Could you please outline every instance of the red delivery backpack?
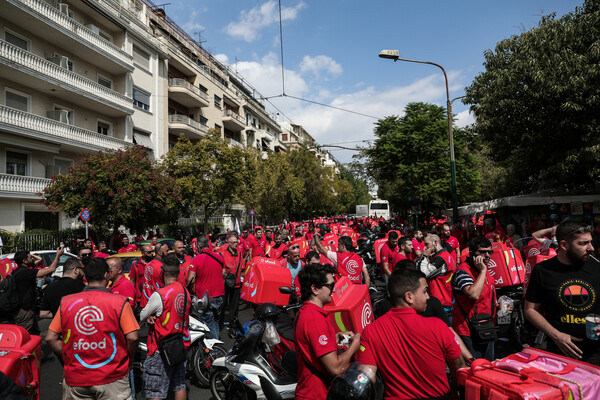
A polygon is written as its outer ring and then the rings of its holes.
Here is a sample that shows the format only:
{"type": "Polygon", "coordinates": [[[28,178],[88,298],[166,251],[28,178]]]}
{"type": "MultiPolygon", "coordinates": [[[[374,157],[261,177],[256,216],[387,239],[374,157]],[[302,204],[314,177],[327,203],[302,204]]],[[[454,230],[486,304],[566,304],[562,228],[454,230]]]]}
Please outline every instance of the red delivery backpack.
{"type": "Polygon", "coordinates": [[[332,296],[332,301],[324,306],[324,310],[328,311],[328,317],[332,322],[337,332],[351,331],[355,333],[361,333],[366,325],[370,323],[374,320],[373,309],[371,304],[369,290],[366,284],[355,284],[347,277],[343,275],[335,284],[332,296]]]}
{"type": "Polygon", "coordinates": [[[0,371],[15,382],[19,386],[24,389],[28,399],[35,400],[39,400],[40,371],[41,349],[41,337],[36,335],[31,335],[23,328],[16,325],[0,324],[0,371]]]}
{"type": "Polygon", "coordinates": [[[523,351],[508,356],[493,363],[495,366],[503,368],[515,368],[520,371],[525,370],[540,370],[552,376],[562,380],[568,385],[571,390],[573,400],[596,399],[600,398],[600,367],[570,358],[541,350],[526,347],[523,351]]]}
{"type": "Polygon", "coordinates": [[[524,284],[525,278],[525,267],[520,252],[508,247],[504,243],[498,242],[494,242],[492,245],[493,253],[488,267],[490,275],[494,278],[496,287],[506,287],[524,284]]]}
{"type": "Polygon", "coordinates": [[[525,298],[525,293],[528,286],[533,268],[539,263],[546,260],[555,257],[556,253],[553,249],[549,249],[549,255],[543,255],[534,252],[533,255],[527,257],[526,262],[525,270],[524,291],[523,295],[525,298]]]}
{"type": "Polygon", "coordinates": [[[458,369],[458,382],[465,390],[464,400],[572,400],[570,387],[562,380],[537,369],[522,369],[504,366],[504,367],[497,366],[484,359],[479,359],[472,362],[471,367],[458,369]]]}
{"type": "Polygon", "coordinates": [[[279,292],[279,287],[292,287],[292,281],[290,269],[281,266],[280,261],[258,256],[253,258],[245,274],[240,296],[242,300],[255,304],[270,303],[280,306],[289,304],[290,296],[279,292]]]}
{"type": "Polygon", "coordinates": [[[375,240],[374,244],[374,248],[375,258],[377,264],[381,263],[381,250],[383,246],[387,242],[388,238],[381,238],[383,239],[379,239],[375,240]]]}

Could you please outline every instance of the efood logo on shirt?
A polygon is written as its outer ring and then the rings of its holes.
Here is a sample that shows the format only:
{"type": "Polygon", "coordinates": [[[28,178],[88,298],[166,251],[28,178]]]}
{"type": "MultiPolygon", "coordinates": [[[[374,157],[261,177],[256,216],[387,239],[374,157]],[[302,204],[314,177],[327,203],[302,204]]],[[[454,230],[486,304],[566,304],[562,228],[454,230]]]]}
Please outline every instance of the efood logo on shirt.
{"type": "Polygon", "coordinates": [[[356,271],[359,267],[359,265],[357,261],[355,260],[349,260],[346,265],[346,270],[347,270],[349,274],[353,275],[356,274],[356,271]]]}
{"type": "Polygon", "coordinates": [[[92,305],[81,308],[77,313],[75,317],[75,326],[77,330],[81,333],[85,335],[91,335],[96,333],[97,331],[93,323],[103,321],[104,317],[100,309],[92,305]]]}
{"type": "Polygon", "coordinates": [[[175,303],[176,312],[179,317],[183,317],[185,312],[184,307],[185,301],[184,294],[182,293],[176,296],[175,303]]]}
{"type": "Polygon", "coordinates": [[[328,341],[328,339],[326,335],[321,335],[318,340],[319,344],[321,344],[323,346],[327,345],[328,341]]]}

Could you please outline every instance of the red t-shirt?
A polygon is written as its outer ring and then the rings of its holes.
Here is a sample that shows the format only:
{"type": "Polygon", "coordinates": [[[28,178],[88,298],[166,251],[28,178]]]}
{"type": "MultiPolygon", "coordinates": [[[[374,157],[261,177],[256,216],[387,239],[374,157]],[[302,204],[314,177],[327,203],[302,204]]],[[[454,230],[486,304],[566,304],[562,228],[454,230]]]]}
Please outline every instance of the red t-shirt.
{"type": "Polygon", "coordinates": [[[192,259],[191,271],[196,271],[195,286],[195,292],[198,297],[202,296],[206,290],[208,292],[208,296],[212,298],[225,295],[223,274],[224,260],[222,255],[208,250],[204,250],[192,259]]]}
{"type": "Polygon", "coordinates": [[[244,272],[244,264],[243,257],[239,251],[235,252],[237,253],[233,255],[228,247],[226,250],[220,253],[224,259],[225,265],[227,272],[236,275],[236,283],[235,287],[237,288],[241,287],[241,277],[244,272]]]}
{"type": "Polygon", "coordinates": [[[269,258],[277,260],[279,260],[283,258],[282,253],[283,255],[283,252],[288,250],[288,246],[283,243],[281,243],[277,248],[276,245],[272,245],[270,249],[269,256],[269,258]]]}
{"type": "Polygon", "coordinates": [[[134,306],[135,290],[134,286],[129,279],[127,279],[124,275],[108,287],[112,293],[119,294],[126,297],[132,307],[134,306]]]}
{"type": "Polygon", "coordinates": [[[407,399],[444,397],[450,390],[446,374],[446,361],[458,358],[461,352],[455,337],[446,324],[439,318],[426,318],[417,314],[415,310],[407,307],[394,307],[390,311],[367,326],[361,334],[360,349],[355,355],[356,360],[364,364],[377,366],[385,383],[384,399],[407,399]]]}
{"type": "Polygon", "coordinates": [[[251,242],[252,248],[252,254],[253,258],[257,256],[265,257],[265,250],[267,246],[267,242],[265,238],[263,236],[259,239],[255,237],[251,242]]]}
{"type": "Polygon", "coordinates": [[[186,255],[185,254],[183,259],[179,259],[180,265],[180,271],[178,275],[178,282],[181,283],[184,288],[187,287],[186,282],[187,284],[187,279],[189,272],[191,269],[191,263],[192,259],[191,256],[186,255]]]}
{"type": "Polygon", "coordinates": [[[412,238],[413,250],[411,254],[411,258],[413,261],[417,259],[416,251],[421,251],[421,253],[424,249],[424,242],[420,242],[417,240],[412,238]]]}
{"type": "Polygon", "coordinates": [[[130,244],[126,246],[119,249],[118,252],[119,253],[124,253],[133,252],[138,250],[137,246],[134,244],[130,244]]]}
{"type": "Polygon", "coordinates": [[[398,254],[397,252],[393,259],[390,263],[390,271],[393,272],[397,263],[403,260],[407,259],[407,258],[404,254],[399,252],[398,254]]]}
{"type": "Polygon", "coordinates": [[[310,302],[304,302],[298,314],[294,335],[298,364],[298,381],[295,393],[295,399],[325,400],[327,396],[327,388],[321,379],[315,375],[305,366],[308,362],[313,368],[327,376],[329,375],[321,362],[320,357],[337,350],[335,329],[327,315],[327,311],[310,302]]]}
{"type": "MultiPolygon", "coordinates": [[[[387,262],[389,267],[392,272],[393,270],[393,266],[392,262],[394,258],[398,253],[399,249],[399,245],[396,245],[394,249],[391,248],[388,240],[382,247],[380,251],[380,257],[381,263],[387,262]]],[[[382,265],[381,269],[382,275],[384,272],[383,265],[382,265]]]]}

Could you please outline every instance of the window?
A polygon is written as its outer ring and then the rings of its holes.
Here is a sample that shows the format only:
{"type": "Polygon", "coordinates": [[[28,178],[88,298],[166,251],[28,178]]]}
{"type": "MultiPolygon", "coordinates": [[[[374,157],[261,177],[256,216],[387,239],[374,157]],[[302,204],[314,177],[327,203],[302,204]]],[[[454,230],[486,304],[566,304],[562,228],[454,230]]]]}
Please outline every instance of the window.
{"type": "Polygon", "coordinates": [[[6,106],[26,112],[30,112],[30,96],[13,90],[5,89],[5,104],[6,106]]]}
{"type": "Polygon", "coordinates": [[[199,121],[201,125],[206,126],[207,126],[208,120],[208,119],[202,116],[199,116],[199,121]]]}
{"type": "Polygon", "coordinates": [[[282,137],[282,141],[288,141],[288,134],[284,133],[281,137],[282,137]]]}
{"type": "Polygon", "coordinates": [[[146,111],[149,111],[150,105],[150,94],[142,90],[135,87],[133,89],[133,105],[146,111]]]}
{"type": "Polygon", "coordinates": [[[103,76],[99,74],[98,73],[97,80],[98,84],[99,84],[107,88],[112,89],[112,80],[103,76]]]}
{"type": "Polygon", "coordinates": [[[112,132],[112,124],[98,120],[97,123],[97,133],[102,134],[107,136],[111,136],[112,132]]]}
{"type": "Polygon", "coordinates": [[[214,105],[219,108],[221,107],[221,98],[219,96],[215,95],[214,96],[214,105]]]}
{"type": "Polygon", "coordinates": [[[11,151],[6,151],[6,173],[13,175],[20,175],[24,176],[28,175],[28,154],[24,153],[17,152],[11,151]]]}
{"type": "Polygon", "coordinates": [[[133,45],[133,61],[141,67],[149,71],[150,69],[150,55],[146,52],[135,45],[133,45]]]}
{"type": "Polygon", "coordinates": [[[208,92],[208,89],[202,85],[200,83],[198,86],[200,91],[205,94],[209,93],[208,92]]]}
{"type": "Polygon", "coordinates": [[[220,134],[222,130],[222,127],[220,125],[216,124],[214,125],[214,129],[218,131],[220,134]]]}
{"type": "Polygon", "coordinates": [[[30,47],[31,41],[25,37],[5,29],[5,33],[4,37],[5,41],[6,41],[26,51],[30,51],[30,47]]]}
{"type": "Polygon", "coordinates": [[[73,167],[73,161],[68,159],[55,158],[56,173],[59,174],[66,174],[69,167],[73,167]]]}

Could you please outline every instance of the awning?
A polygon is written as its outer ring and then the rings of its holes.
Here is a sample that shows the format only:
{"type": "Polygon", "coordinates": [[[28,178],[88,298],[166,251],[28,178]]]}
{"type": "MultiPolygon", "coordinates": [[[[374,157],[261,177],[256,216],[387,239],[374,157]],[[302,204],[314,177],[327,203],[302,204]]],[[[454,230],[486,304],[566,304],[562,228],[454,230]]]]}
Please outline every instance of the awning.
{"type": "Polygon", "coordinates": [[[154,146],[153,144],[150,136],[138,132],[134,132],[133,139],[135,144],[137,144],[147,148],[150,150],[152,158],[154,157],[154,146]]]}
{"type": "MultiPolygon", "coordinates": [[[[580,202],[584,203],[600,201],[600,194],[582,195],[537,195],[532,194],[528,195],[523,195],[506,197],[495,199],[489,201],[477,203],[473,203],[465,206],[459,207],[459,216],[468,216],[483,212],[487,210],[496,210],[505,207],[521,207],[545,205],[580,202]]],[[[449,216],[452,214],[452,210],[447,210],[449,216]]]]}

